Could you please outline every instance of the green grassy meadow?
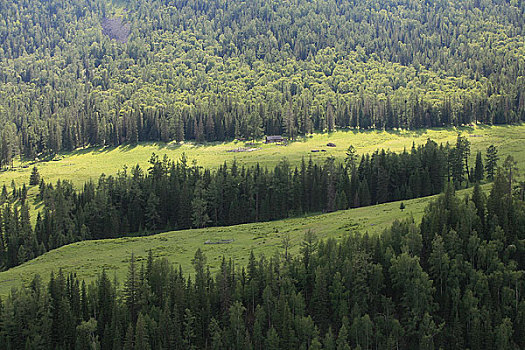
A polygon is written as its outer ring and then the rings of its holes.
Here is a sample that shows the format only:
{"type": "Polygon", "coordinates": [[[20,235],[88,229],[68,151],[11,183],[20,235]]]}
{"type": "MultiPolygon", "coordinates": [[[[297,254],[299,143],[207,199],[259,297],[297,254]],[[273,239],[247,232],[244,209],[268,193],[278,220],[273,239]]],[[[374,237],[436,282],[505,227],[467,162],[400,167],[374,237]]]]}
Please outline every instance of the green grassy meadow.
{"type": "MultiPolygon", "coordinates": [[[[115,147],[81,149],[70,153],[59,155],[54,161],[38,162],[37,165],[43,178],[48,182],[54,183],[59,179],[68,179],[79,185],[102,174],[111,175],[126,166],[140,165],[146,169],[152,152],[161,156],[165,154],[172,159],[179,159],[184,151],[189,161],[196,160],[198,165],[205,167],[216,167],[225,162],[230,162],[236,159],[239,164],[252,165],[259,163],[265,166],[273,166],[285,157],[293,164],[297,164],[304,158],[312,157],[313,161],[321,161],[328,156],[333,156],[338,160],[344,159],[348,146],[352,144],[359,154],[372,152],[378,149],[388,149],[392,151],[401,151],[405,148],[409,149],[413,142],[417,145],[425,142],[429,138],[439,143],[455,143],[458,132],[462,132],[471,141],[471,154],[473,166],[476,151],[480,150],[484,152],[489,145],[494,144],[498,146],[501,158],[511,153],[516,159],[521,167],[525,170],[525,124],[515,126],[481,126],[458,128],[442,128],[411,131],[401,131],[355,130],[311,135],[300,139],[285,146],[259,142],[254,146],[261,149],[253,152],[235,153],[226,151],[245,146],[244,142],[235,141],[220,143],[196,144],[190,141],[179,145],[175,142],[167,143],[145,143],[115,147]],[[327,142],[335,143],[337,147],[326,147],[327,142]],[[326,150],[326,152],[312,153],[313,149],[326,150]]],[[[13,179],[18,186],[28,181],[32,166],[31,162],[17,162],[14,169],[0,173],[0,184],[10,184],[13,179]]]]}
{"type": "MultiPolygon", "coordinates": [[[[290,251],[292,255],[298,252],[302,240],[306,231],[313,230],[320,239],[333,238],[339,239],[345,235],[357,232],[373,234],[380,233],[395,221],[413,217],[417,224],[420,220],[426,206],[435,196],[404,201],[406,207],[404,211],[400,211],[400,202],[395,202],[319,215],[262,223],[246,224],[228,227],[218,227],[168,232],[144,237],[128,237],[113,239],[79,242],[53,250],[24,264],[0,273],[0,296],[6,296],[11,289],[29,283],[36,274],[48,281],[51,271],[58,272],[59,268],[66,272],[73,272],[86,281],[93,281],[102,269],[106,269],[110,276],[116,276],[121,283],[125,278],[132,251],[139,261],[145,261],[150,249],[155,257],[164,257],[176,265],[180,264],[187,275],[192,273],[191,259],[198,248],[202,249],[206,255],[212,272],[218,268],[223,256],[233,259],[236,264],[243,265],[247,262],[252,249],[256,255],[284,254],[283,238],[288,236],[290,240],[290,251]],[[207,245],[203,243],[208,240],[215,241],[223,239],[235,239],[232,244],[207,245]]],[[[471,189],[460,191],[465,193],[471,189]]]]}
{"type": "MultiPolygon", "coordinates": [[[[170,232],[144,237],[131,237],[108,240],[80,242],[57,249],[15,268],[0,273],[0,295],[7,295],[11,288],[29,282],[36,273],[47,279],[52,270],[56,271],[60,268],[67,272],[76,272],[80,278],[92,281],[103,267],[122,281],[125,276],[130,255],[133,251],[139,259],[144,259],[151,249],[156,257],[167,257],[173,263],[182,265],[186,273],[192,273],[191,260],[197,248],[205,250],[212,271],[217,268],[222,256],[230,257],[240,264],[244,264],[252,248],[256,254],[271,255],[283,251],[282,238],[288,234],[291,240],[291,253],[297,252],[304,233],[309,229],[314,230],[320,238],[334,237],[339,238],[348,233],[358,232],[380,233],[395,220],[413,216],[418,223],[425,207],[433,197],[404,201],[406,208],[402,213],[397,202],[332,213],[272,222],[170,232]],[[235,239],[232,244],[204,245],[205,240],[235,239]]],[[[351,143],[361,155],[381,148],[399,151],[424,142],[429,138],[439,143],[455,143],[458,131],[469,137],[471,144],[472,167],[477,150],[485,151],[490,144],[498,145],[501,163],[506,155],[511,154],[518,162],[523,174],[525,169],[525,125],[512,126],[482,126],[459,128],[446,128],[412,131],[339,131],[329,134],[316,134],[293,142],[285,146],[259,143],[260,150],[243,153],[230,153],[226,151],[239,147],[244,147],[244,142],[217,143],[200,145],[189,142],[181,144],[171,143],[151,143],[113,148],[91,148],[60,155],[56,160],[37,163],[43,178],[48,182],[54,182],[59,179],[67,179],[78,185],[103,174],[114,174],[120,169],[138,164],[146,168],[152,152],[178,160],[184,151],[189,160],[195,159],[200,166],[212,168],[235,159],[241,164],[252,165],[258,162],[266,166],[273,166],[285,156],[293,165],[299,163],[303,157],[321,161],[329,155],[341,160],[346,156],[346,150],[351,143]],[[327,152],[312,153],[311,149],[323,149],[327,152]],[[327,142],[335,143],[336,147],[326,147],[327,142]]],[[[28,182],[32,164],[26,162],[18,162],[13,170],[0,172],[0,184],[10,184],[13,179],[18,186],[28,182]]],[[[32,197],[38,189],[32,188],[29,193],[32,197]]],[[[33,221],[36,208],[32,208],[33,221]]]]}

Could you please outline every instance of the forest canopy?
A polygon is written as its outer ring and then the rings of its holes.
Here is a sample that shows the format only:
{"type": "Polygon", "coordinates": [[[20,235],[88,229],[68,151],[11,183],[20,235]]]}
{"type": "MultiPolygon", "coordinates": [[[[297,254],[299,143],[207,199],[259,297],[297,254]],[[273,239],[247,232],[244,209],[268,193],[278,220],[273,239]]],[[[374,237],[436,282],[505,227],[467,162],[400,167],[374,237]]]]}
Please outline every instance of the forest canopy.
{"type": "Polygon", "coordinates": [[[250,254],[244,267],[238,262],[224,257],[217,272],[211,273],[206,257],[200,248],[194,254],[192,275],[162,258],[154,259],[152,251],[147,257],[130,257],[127,278],[120,283],[111,281],[111,272],[103,269],[94,283],[86,284],[72,274],[68,275],[60,271],[52,273],[47,284],[38,275],[24,288],[12,291],[5,301],[0,301],[0,348],[5,349],[258,349],[492,349],[512,350],[525,348],[524,252],[525,212],[523,197],[508,193],[507,173],[500,171],[488,196],[476,185],[471,197],[460,198],[455,195],[451,186],[428,207],[419,226],[411,220],[396,222],[381,235],[353,234],[338,240],[317,241],[314,231],[306,231],[299,254],[289,255],[279,246],[280,252],[268,257],[250,254]]]}
{"type": "Polygon", "coordinates": [[[6,165],[18,154],[31,158],[90,145],[115,145],[127,142],[194,139],[200,142],[245,137],[256,138],[265,134],[285,134],[292,138],[310,132],[349,127],[370,128],[412,128],[475,123],[512,123],[525,119],[525,45],[524,40],[525,4],[520,1],[344,1],[227,1],[221,0],[199,1],[137,0],[114,2],[103,0],[80,0],[16,1],[0,0],[0,121],[1,125],[0,165],[6,165]],[[121,40],[111,39],[103,29],[103,23],[117,23],[116,32],[122,35],[121,40]]]}

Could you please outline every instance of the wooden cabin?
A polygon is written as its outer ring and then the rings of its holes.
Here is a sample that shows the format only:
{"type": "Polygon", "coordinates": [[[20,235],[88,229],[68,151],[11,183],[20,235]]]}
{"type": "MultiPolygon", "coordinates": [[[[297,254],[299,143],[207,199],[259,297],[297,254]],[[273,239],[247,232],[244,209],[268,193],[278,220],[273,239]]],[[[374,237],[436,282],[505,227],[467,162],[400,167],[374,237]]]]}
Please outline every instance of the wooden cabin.
{"type": "Polygon", "coordinates": [[[273,135],[271,136],[266,136],[266,140],[265,143],[277,143],[284,142],[285,140],[282,136],[278,135],[273,135]]]}

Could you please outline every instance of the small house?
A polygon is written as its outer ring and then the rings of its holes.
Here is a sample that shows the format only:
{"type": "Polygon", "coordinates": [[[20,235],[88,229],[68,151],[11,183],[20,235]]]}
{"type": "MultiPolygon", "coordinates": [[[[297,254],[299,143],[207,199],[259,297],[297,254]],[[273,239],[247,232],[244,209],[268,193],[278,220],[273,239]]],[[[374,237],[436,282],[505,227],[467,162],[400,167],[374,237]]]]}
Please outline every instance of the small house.
{"type": "Polygon", "coordinates": [[[266,136],[266,140],[265,143],[277,143],[284,142],[285,140],[282,136],[278,135],[273,135],[271,136],[266,136]]]}

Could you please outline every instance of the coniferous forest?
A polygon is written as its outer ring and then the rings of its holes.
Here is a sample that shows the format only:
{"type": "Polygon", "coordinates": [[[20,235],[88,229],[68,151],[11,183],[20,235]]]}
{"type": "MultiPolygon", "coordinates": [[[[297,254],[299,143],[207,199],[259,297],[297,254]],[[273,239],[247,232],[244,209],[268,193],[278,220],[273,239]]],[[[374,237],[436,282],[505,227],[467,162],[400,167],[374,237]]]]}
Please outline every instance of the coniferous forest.
{"type": "MultiPolygon", "coordinates": [[[[66,177],[54,183],[39,174],[40,162],[79,148],[114,146],[148,141],[201,143],[234,140],[259,140],[265,135],[278,135],[291,142],[308,134],[345,129],[398,130],[481,124],[511,124],[525,122],[525,1],[521,0],[247,0],[0,0],[0,173],[32,162],[34,166],[22,187],[4,180],[0,193],[0,271],[38,264],[41,258],[29,261],[51,250],[79,241],[155,234],[165,231],[270,221],[398,201],[401,212],[405,200],[437,194],[418,222],[413,217],[393,224],[379,235],[358,232],[322,241],[309,229],[295,251],[276,245],[269,256],[252,251],[242,262],[226,255],[215,271],[200,248],[195,251],[190,272],[161,257],[129,255],[127,277],[122,280],[102,269],[89,282],[59,269],[31,277],[0,300],[0,349],[103,350],[232,349],[262,350],[443,349],[525,349],[525,181],[520,181],[517,163],[512,155],[500,159],[497,144],[471,154],[470,140],[459,133],[455,144],[438,144],[431,140],[396,153],[386,149],[359,155],[351,145],[344,160],[327,157],[318,163],[307,157],[293,165],[285,158],[270,167],[258,163],[248,166],[232,161],[212,169],[202,167],[183,153],[179,160],[152,154],[147,167],[131,166],[76,187],[66,177]]],[[[502,153],[516,155],[522,146],[508,143],[502,153]]]]}
{"type": "Polygon", "coordinates": [[[280,219],[311,213],[328,212],[432,195],[442,192],[447,181],[459,188],[483,180],[486,167],[488,179],[492,179],[497,162],[484,162],[480,151],[475,165],[468,165],[469,141],[459,135],[455,146],[437,144],[429,139],[425,144],[400,153],[381,150],[358,158],[351,146],[345,163],[338,163],[332,158],[327,158],[323,164],[316,164],[311,159],[305,160],[297,167],[293,167],[284,159],[271,170],[260,166],[248,167],[225,163],[216,170],[204,169],[186,159],[184,155],[176,162],[153,154],[150,159],[150,167],[146,170],[137,166],[120,171],[116,176],[101,175],[97,182],[90,181],[77,191],[70,181],[61,180],[54,184],[46,184],[43,178],[39,182],[38,168],[34,168],[29,180],[39,190],[35,203],[28,203],[26,186],[9,190],[4,186],[0,195],[0,244],[0,267],[4,269],[13,267],[55,248],[82,240],[113,238],[136,234],[150,234],[155,232],[211,226],[223,226],[280,219]],[[29,215],[30,204],[37,204],[41,207],[36,218],[36,226],[32,227],[29,215]]]}
{"type": "Polygon", "coordinates": [[[282,134],[294,139],[297,135],[338,128],[415,128],[476,123],[513,123],[525,119],[525,2],[514,0],[418,1],[412,0],[294,1],[186,0],[28,0],[22,1],[0,0],[0,166],[7,166],[17,154],[32,159],[86,146],[116,145],[141,141],[195,140],[199,142],[232,139],[236,137],[257,138],[265,134],[282,134]]]}
{"type": "Polygon", "coordinates": [[[410,221],[398,222],[378,236],[352,235],[340,240],[318,241],[312,231],[306,232],[299,255],[254,256],[253,251],[245,268],[224,257],[218,272],[211,274],[207,268],[206,257],[199,248],[192,261],[195,271],[183,271],[165,260],[149,258],[139,263],[131,254],[127,278],[123,281],[113,281],[106,271],[101,271],[96,281],[88,285],[74,276],[55,272],[45,284],[38,276],[25,288],[13,291],[0,307],[0,345],[2,349],[289,349],[516,349],[525,347],[525,281],[524,272],[525,204],[522,193],[509,192],[509,171],[499,170],[488,197],[477,184],[471,197],[456,198],[452,185],[427,208],[420,227],[410,221]]]}

